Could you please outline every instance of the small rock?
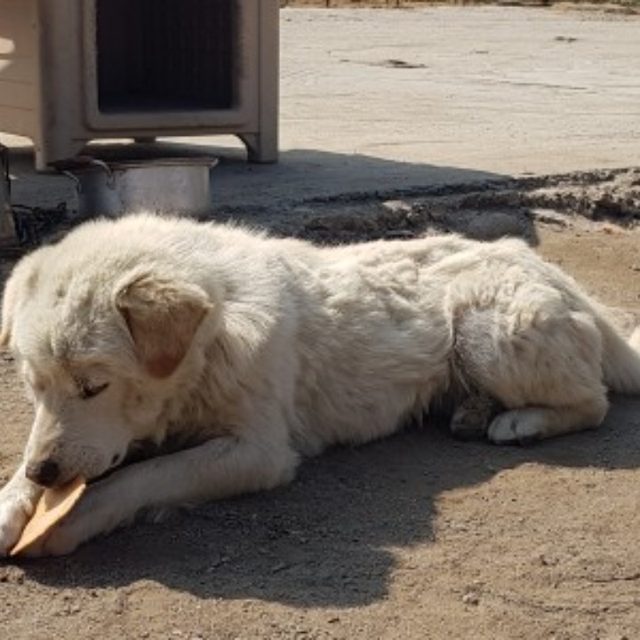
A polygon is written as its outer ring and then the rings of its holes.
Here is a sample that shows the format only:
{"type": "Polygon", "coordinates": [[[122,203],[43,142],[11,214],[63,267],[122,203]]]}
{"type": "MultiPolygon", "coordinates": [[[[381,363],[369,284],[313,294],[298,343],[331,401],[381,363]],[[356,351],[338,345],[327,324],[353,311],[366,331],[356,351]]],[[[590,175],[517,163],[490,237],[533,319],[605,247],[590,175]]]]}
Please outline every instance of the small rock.
{"type": "Polygon", "coordinates": [[[519,216],[497,212],[496,213],[484,214],[477,217],[469,223],[466,231],[468,235],[474,238],[482,240],[489,240],[496,239],[507,236],[513,236],[520,237],[525,235],[525,226],[523,221],[519,216]]]}
{"type": "Polygon", "coordinates": [[[468,592],[463,595],[462,600],[464,604],[476,606],[479,604],[479,595],[474,592],[468,592]]]}
{"type": "Polygon", "coordinates": [[[548,555],[542,554],[538,557],[540,564],[544,566],[556,566],[559,562],[557,558],[546,556],[548,555]]]}
{"type": "Polygon", "coordinates": [[[117,592],[114,599],[113,608],[113,612],[117,615],[121,614],[125,611],[126,605],[126,598],[125,594],[121,592],[117,592]]]}
{"type": "Polygon", "coordinates": [[[386,209],[393,212],[401,212],[408,213],[412,211],[411,205],[401,200],[392,200],[388,201],[384,201],[382,206],[386,209]]]}
{"type": "Polygon", "coordinates": [[[214,557],[209,564],[207,571],[209,573],[213,571],[227,562],[229,558],[223,555],[219,555],[214,557]]]}
{"type": "Polygon", "coordinates": [[[406,215],[407,224],[414,227],[423,224],[425,220],[425,214],[414,210],[410,210],[406,215]]]}
{"type": "Polygon", "coordinates": [[[287,563],[281,562],[272,567],[271,572],[272,574],[278,573],[290,567],[291,566],[287,563]]]}
{"type": "Polygon", "coordinates": [[[603,224],[600,230],[604,233],[610,235],[614,235],[622,233],[622,230],[610,224],[603,224]]]}

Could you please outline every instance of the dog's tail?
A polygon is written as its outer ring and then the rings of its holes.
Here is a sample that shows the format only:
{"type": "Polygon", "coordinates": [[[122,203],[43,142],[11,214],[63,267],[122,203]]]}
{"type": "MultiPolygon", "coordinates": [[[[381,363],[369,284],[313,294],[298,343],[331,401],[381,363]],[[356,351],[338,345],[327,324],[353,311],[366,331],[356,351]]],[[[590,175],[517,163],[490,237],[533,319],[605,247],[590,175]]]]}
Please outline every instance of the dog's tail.
{"type": "Polygon", "coordinates": [[[640,326],[636,328],[629,341],[624,339],[610,323],[606,322],[600,326],[604,341],[603,371],[605,382],[611,390],[619,393],[633,395],[640,395],[640,326]]]}

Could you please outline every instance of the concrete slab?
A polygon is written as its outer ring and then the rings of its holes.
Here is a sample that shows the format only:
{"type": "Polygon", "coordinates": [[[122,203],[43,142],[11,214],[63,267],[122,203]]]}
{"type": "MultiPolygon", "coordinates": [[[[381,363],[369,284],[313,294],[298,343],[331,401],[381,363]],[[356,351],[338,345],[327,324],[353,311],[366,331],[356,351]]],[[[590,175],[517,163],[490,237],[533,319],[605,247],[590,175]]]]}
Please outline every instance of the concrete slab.
{"type": "MultiPolygon", "coordinates": [[[[282,43],[281,162],[278,166],[246,166],[241,145],[219,138],[184,139],[192,146],[222,154],[224,162],[214,171],[215,204],[224,207],[280,207],[314,198],[330,198],[342,195],[475,182],[493,178],[638,165],[640,154],[640,79],[636,70],[640,54],[640,17],[568,10],[495,7],[440,7],[408,10],[338,10],[286,9],[282,11],[282,43]]],[[[33,177],[28,154],[14,153],[14,169],[18,176],[13,201],[29,204],[53,205],[72,196],[72,188],[63,177],[33,177]]],[[[24,144],[24,140],[0,136],[0,141],[14,146],[24,144]]],[[[177,147],[159,148],[160,153],[176,152],[177,147]]]]}

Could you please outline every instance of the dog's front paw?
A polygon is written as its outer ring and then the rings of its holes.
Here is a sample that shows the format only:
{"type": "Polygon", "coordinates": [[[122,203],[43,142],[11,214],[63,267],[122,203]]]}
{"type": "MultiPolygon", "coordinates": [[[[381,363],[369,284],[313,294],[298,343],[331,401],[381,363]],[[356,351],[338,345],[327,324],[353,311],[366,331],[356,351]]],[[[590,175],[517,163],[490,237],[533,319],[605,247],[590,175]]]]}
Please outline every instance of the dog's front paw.
{"type": "Polygon", "coordinates": [[[499,414],[492,422],[488,430],[488,436],[489,440],[497,444],[529,444],[544,437],[544,424],[540,417],[539,412],[534,409],[522,409],[509,411],[499,414]]]}
{"type": "Polygon", "coordinates": [[[68,555],[77,549],[80,545],[101,534],[107,533],[122,523],[124,519],[118,501],[113,499],[101,484],[89,487],[78,503],[67,516],[56,525],[43,539],[26,550],[25,555],[32,557],[68,555]]]}
{"type": "Polygon", "coordinates": [[[32,501],[28,498],[15,491],[0,491],[0,557],[6,557],[18,540],[33,511],[33,506],[32,501]]]}

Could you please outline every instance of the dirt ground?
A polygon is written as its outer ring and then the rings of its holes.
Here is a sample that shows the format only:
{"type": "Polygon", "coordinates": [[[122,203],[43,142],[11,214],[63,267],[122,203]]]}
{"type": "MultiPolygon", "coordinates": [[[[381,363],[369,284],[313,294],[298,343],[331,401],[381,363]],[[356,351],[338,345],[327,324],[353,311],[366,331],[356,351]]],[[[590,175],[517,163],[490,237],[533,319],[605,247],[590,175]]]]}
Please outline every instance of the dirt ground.
{"type": "MultiPolygon", "coordinates": [[[[204,506],[157,524],[140,524],[91,543],[68,558],[28,562],[0,561],[0,638],[16,640],[167,638],[189,640],[282,638],[608,640],[637,639],[640,620],[640,399],[616,398],[603,428],[522,449],[457,442],[435,423],[362,448],[336,450],[303,465],[295,482],[277,491],[204,506]]],[[[419,11],[284,11],[282,23],[282,156],[279,165],[255,169],[235,147],[214,172],[216,215],[268,226],[275,233],[330,243],[453,231],[480,238],[519,234],[614,308],[627,329],[640,321],[640,170],[623,169],[638,163],[637,15],[499,7],[470,10],[465,6],[419,11]],[[582,174],[541,176],[580,168],[582,174]]],[[[7,354],[0,356],[0,484],[17,464],[32,416],[7,354]]],[[[72,184],[61,176],[32,174],[30,153],[13,148],[13,203],[49,208],[71,200],[72,184]]],[[[23,239],[41,240],[48,232],[45,221],[68,222],[49,211],[24,217],[23,239]]],[[[6,274],[14,254],[1,248],[0,273],[6,274]]]]}
{"type": "MultiPolygon", "coordinates": [[[[640,399],[615,398],[605,425],[599,430],[523,448],[501,448],[482,443],[458,443],[436,424],[357,449],[339,449],[304,464],[296,481],[286,488],[180,512],[160,524],[140,524],[93,542],[69,558],[0,563],[0,626],[3,638],[39,640],[59,638],[386,638],[630,639],[637,637],[640,621],[640,410],[640,399]]],[[[561,264],[590,290],[615,307],[627,328],[640,320],[640,171],[625,171],[503,183],[468,193],[415,194],[393,201],[317,202],[274,224],[274,232],[308,237],[321,242],[360,240],[371,237],[410,237],[421,232],[454,230],[479,238],[513,233],[527,238],[546,257],[561,264]]],[[[7,355],[0,362],[0,410],[2,417],[0,480],[5,481],[18,461],[31,416],[7,355]]]]}

